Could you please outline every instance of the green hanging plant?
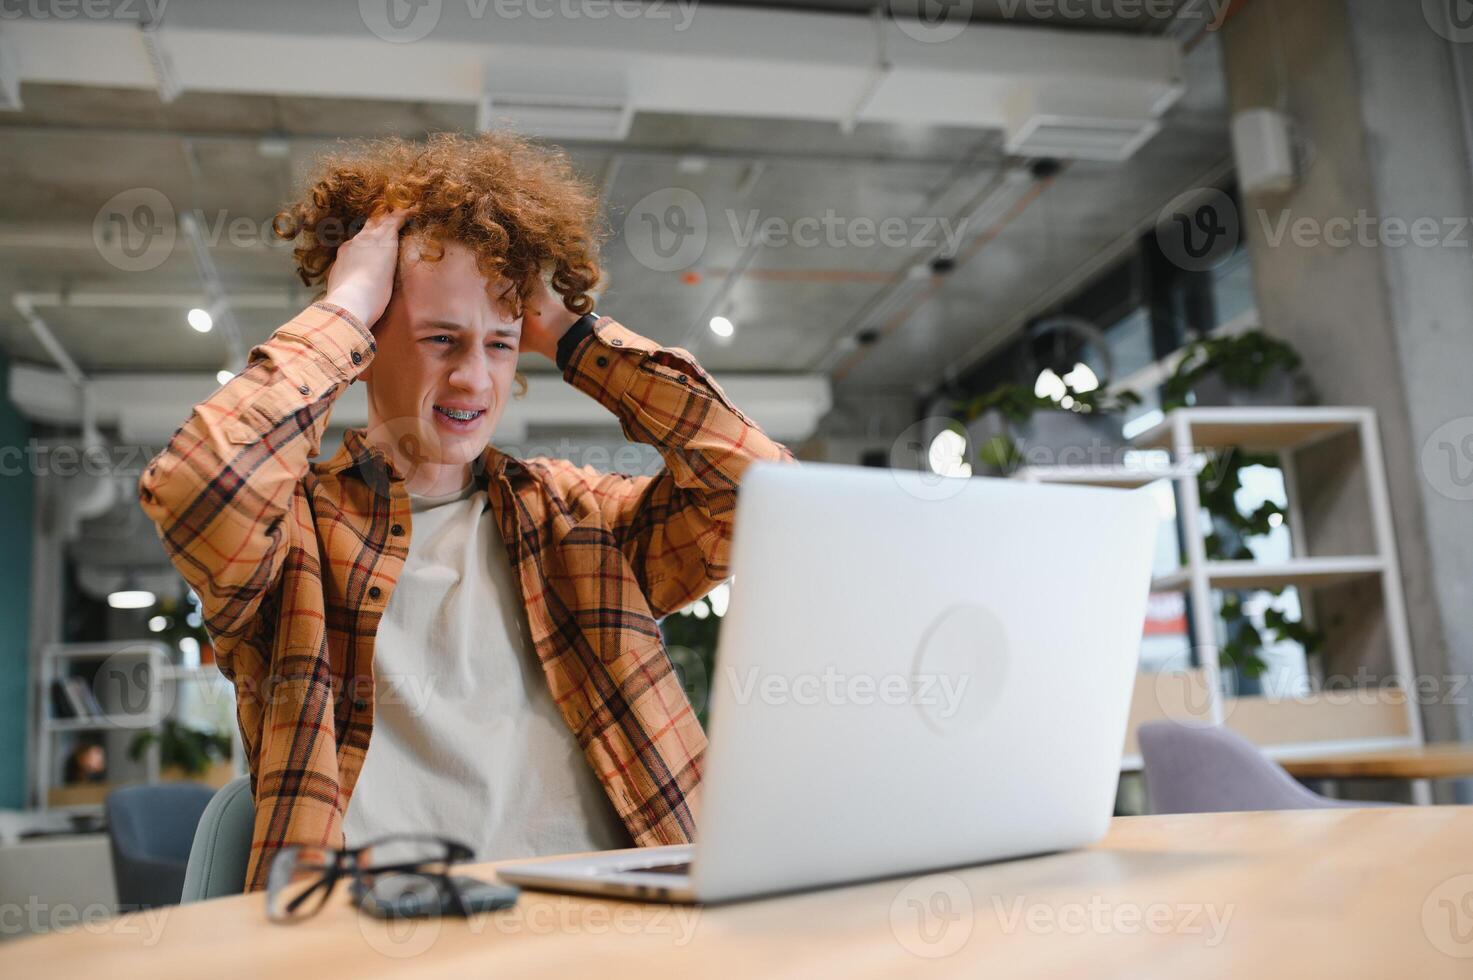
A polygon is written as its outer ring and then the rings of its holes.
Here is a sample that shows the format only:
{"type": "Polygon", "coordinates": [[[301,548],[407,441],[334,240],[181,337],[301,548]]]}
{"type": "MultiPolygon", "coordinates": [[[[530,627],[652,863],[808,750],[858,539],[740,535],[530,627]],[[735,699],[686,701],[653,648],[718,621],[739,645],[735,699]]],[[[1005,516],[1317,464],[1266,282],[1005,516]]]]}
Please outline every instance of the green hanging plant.
{"type": "MultiPolygon", "coordinates": [[[[1081,393],[1066,382],[1063,395],[1057,400],[1035,394],[1032,389],[1017,383],[1005,383],[980,396],[953,404],[953,411],[965,422],[970,422],[991,411],[996,411],[1011,425],[1024,425],[1039,411],[1068,411],[1083,414],[1119,414],[1142,402],[1140,396],[1131,391],[1110,392],[1101,387],[1081,393]]],[[[990,438],[978,448],[977,458],[985,467],[1009,473],[1023,464],[1023,453],[1011,435],[999,434],[990,438]]]]}
{"type": "Polygon", "coordinates": [[[1163,411],[1184,407],[1188,396],[1202,379],[1213,373],[1219,374],[1229,387],[1250,390],[1261,389],[1276,369],[1291,373],[1298,370],[1302,362],[1300,356],[1292,346],[1259,330],[1253,330],[1230,336],[1209,338],[1192,343],[1185,348],[1173,374],[1163,386],[1163,411]]]}
{"type": "Polygon", "coordinates": [[[158,731],[148,730],[142,731],[133,740],[128,749],[130,760],[139,761],[150,745],[157,741],[160,748],[160,766],[165,767],[176,766],[189,776],[204,775],[213,761],[221,761],[231,758],[232,740],[227,734],[197,729],[183,724],[174,719],[165,719],[158,731]]]}
{"type": "MultiPolygon", "coordinates": [[[[1251,466],[1279,467],[1274,455],[1246,452],[1231,446],[1220,456],[1209,460],[1197,477],[1201,506],[1213,517],[1214,529],[1203,539],[1207,559],[1217,561],[1253,559],[1245,539],[1266,535],[1275,527],[1274,516],[1281,523],[1287,518],[1283,508],[1268,500],[1247,514],[1237,506],[1236,495],[1242,485],[1241,470],[1251,466]],[[1218,527],[1229,532],[1234,543],[1231,547],[1218,527]]],[[[1267,666],[1261,655],[1265,642],[1265,630],[1273,642],[1293,641],[1301,645],[1308,656],[1318,653],[1323,647],[1324,635],[1277,608],[1269,608],[1264,615],[1264,631],[1254,624],[1242,606],[1242,593],[1230,592],[1224,595],[1220,610],[1227,638],[1219,656],[1222,661],[1238,668],[1246,677],[1255,678],[1263,674],[1267,666]]],[[[1283,595],[1281,589],[1269,590],[1275,596],[1283,595]]]]}

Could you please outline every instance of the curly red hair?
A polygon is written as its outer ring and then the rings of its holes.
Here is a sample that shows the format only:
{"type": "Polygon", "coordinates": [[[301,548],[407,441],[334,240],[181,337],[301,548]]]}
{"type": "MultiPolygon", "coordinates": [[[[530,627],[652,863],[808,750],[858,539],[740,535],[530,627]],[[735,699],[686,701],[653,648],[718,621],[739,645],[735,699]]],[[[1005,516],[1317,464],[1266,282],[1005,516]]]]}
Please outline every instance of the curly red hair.
{"type": "Polygon", "coordinates": [[[599,224],[599,196],[590,184],[575,173],[565,151],[544,147],[506,131],[475,135],[437,132],[421,143],[399,138],[373,139],[321,158],[307,195],[274,216],[273,231],[282,240],[302,239],[293,251],[299,276],[307,286],[324,283],[339,246],[356,234],[368,217],[384,209],[407,208],[404,234],[421,240],[425,259],[439,260],[444,242],[461,243],[475,254],[478,268],[490,282],[501,276],[512,285],[505,298],[518,316],[545,273],[551,273],[551,285],[572,312],[585,313],[593,309],[591,293],[602,276],[597,254],[603,231],[599,224]]]}

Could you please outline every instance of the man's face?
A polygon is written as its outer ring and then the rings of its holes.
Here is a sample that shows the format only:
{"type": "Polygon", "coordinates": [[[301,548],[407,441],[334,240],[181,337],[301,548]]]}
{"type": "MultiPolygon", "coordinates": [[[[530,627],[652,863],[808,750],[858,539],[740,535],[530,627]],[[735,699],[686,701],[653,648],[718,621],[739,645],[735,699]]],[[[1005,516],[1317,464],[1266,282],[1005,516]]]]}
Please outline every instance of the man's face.
{"type": "Polygon", "coordinates": [[[489,442],[513,389],[521,327],[520,318],[511,317],[505,304],[497,300],[507,288],[507,282],[490,283],[476,268],[473,252],[458,243],[446,243],[440,261],[423,261],[416,242],[405,240],[400,261],[400,278],[383,316],[373,328],[378,350],[373,364],[361,376],[368,388],[370,440],[391,445],[411,464],[465,464],[477,458],[489,442]]]}

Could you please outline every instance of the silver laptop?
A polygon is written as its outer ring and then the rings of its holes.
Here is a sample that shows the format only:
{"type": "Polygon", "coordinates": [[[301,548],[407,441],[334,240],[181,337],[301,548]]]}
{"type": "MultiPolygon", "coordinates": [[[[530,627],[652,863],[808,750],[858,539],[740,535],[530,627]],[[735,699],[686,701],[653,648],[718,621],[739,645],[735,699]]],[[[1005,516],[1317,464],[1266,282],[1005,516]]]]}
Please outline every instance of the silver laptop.
{"type": "Polygon", "coordinates": [[[530,860],[501,867],[499,877],[527,887],[665,901],[710,903],[1076,848],[1101,838],[1111,817],[1143,623],[1160,511],[1146,492],[1041,485],[821,464],[755,464],[743,478],[735,519],[731,603],[720,629],[709,716],[709,736],[695,844],[530,860]]]}

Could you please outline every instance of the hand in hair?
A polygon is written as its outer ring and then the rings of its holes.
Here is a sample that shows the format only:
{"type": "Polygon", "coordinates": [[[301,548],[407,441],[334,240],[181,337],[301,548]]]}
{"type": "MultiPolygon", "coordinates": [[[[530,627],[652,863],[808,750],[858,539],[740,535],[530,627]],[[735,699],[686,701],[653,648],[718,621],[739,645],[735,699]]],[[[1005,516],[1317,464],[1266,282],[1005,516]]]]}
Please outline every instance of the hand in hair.
{"type": "Polygon", "coordinates": [[[345,309],[371,328],[382,316],[392,295],[400,248],[400,235],[407,213],[404,208],[379,213],[368,219],[360,231],[338,248],[335,259],[327,274],[325,300],[345,309]]]}

